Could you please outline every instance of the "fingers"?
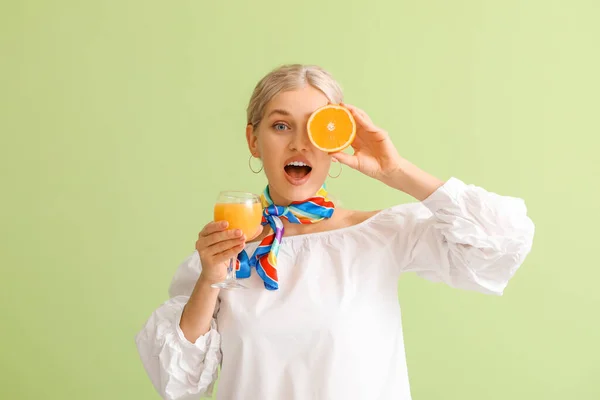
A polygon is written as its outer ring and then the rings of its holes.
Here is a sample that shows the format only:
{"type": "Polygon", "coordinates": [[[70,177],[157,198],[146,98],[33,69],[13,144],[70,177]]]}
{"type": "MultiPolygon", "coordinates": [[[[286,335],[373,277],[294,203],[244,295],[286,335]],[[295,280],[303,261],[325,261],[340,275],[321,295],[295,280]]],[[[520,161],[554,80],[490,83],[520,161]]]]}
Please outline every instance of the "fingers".
{"type": "Polygon", "coordinates": [[[257,230],[248,240],[252,240],[259,236],[262,233],[263,229],[263,225],[260,225],[257,230]]]}
{"type": "Polygon", "coordinates": [[[214,232],[206,236],[199,235],[199,239],[206,248],[213,245],[216,243],[236,238],[240,238],[243,234],[242,230],[236,229],[231,230],[225,230],[214,232]]]}
{"type": "Polygon", "coordinates": [[[199,254],[203,264],[210,265],[216,265],[227,260],[240,253],[245,246],[246,238],[241,230],[237,229],[233,229],[226,230],[228,224],[224,220],[207,224],[199,234],[196,244],[196,249],[199,254]]]}
{"type": "Polygon", "coordinates": [[[355,151],[359,149],[364,143],[363,138],[362,138],[357,134],[351,144],[351,146],[355,151]]]}
{"type": "Polygon", "coordinates": [[[342,163],[354,169],[358,169],[358,159],[356,156],[341,152],[337,152],[339,153],[335,153],[331,154],[332,157],[342,163]]]}
{"type": "Polygon", "coordinates": [[[230,258],[237,256],[244,248],[245,244],[245,237],[243,236],[236,238],[219,242],[210,246],[206,246],[202,239],[198,239],[196,243],[196,249],[200,257],[203,266],[214,266],[226,261],[230,258]]]}
{"type": "Polygon", "coordinates": [[[227,250],[220,253],[214,255],[213,257],[214,263],[221,263],[226,262],[232,258],[236,258],[239,253],[243,250],[245,244],[241,244],[243,245],[233,247],[233,248],[227,250]]]}
{"type": "Polygon", "coordinates": [[[207,247],[208,254],[213,256],[220,253],[224,252],[239,246],[244,246],[246,237],[242,236],[237,238],[221,241],[207,247]]]}
{"type": "Polygon", "coordinates": [[[362,127],[369,131],[374,131],[379,130],[373,123],[367,113],[360,109],[352,105],[342,103],[343,106],[350,110],[353,116],[358,124],[362,125],[362,127]]]}
{"type": "Polygon", "coordinates": [[[225,221],[218,221],[216,222],[211,222],[207,224],[199,234],[199,237],[205,237],[212,234],[216,232],[223,231],[227,228],[229,222],[225,221]]]}

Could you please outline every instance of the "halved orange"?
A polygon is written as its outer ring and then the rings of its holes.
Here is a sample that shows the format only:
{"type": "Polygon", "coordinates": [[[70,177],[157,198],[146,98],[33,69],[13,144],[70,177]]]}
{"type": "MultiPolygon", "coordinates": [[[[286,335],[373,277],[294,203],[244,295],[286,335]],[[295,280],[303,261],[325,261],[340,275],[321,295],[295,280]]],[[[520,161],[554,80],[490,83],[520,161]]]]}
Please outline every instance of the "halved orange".
{"type": "Polygon", "coordinates": [[[307,129],[309,138],[315,147],[323,151],[331,153],[338,152],[343,150],[350,146],[356,135],[356,123],[349,109],[339,105],[329,104],[314,111],[307,122],[307,129]]]}

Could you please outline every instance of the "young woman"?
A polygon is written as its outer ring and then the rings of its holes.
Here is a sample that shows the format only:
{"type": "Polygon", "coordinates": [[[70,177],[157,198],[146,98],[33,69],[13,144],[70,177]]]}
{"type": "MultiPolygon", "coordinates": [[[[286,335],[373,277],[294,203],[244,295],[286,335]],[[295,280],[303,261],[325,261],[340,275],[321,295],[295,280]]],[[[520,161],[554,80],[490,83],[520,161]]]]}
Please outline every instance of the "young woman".
{"type": "Polygon", "coordinates": [[[156,390],[166,399],[195,399],[211,393],[220,368],[218,399],[285,400],[330,399],[409,400],[410,394],[396,284],[401,273],[414,272],[427,279],[444,282],[452,287],[499,295],[531,249],[534,227],[522,200],[492,193],[453,178],[442,182],[401,157],[386,132],[376,126],[364,111],[347,104],[357,123],[357,137],[353,144],[354,154],[328,154],[313,147],[305,129],[311,112],[328,103],[343,103],[340,87],[327,72],[316,66],[288,65],[272,71],[258,83],[248,104],[246,136],[251,156],[261,160],[269,183],[263,195],[266,229],[249,239],[220,221],[209,222],[199,234],[195,251],[179,267],[170,286],[170,299],[154,311],[135,339],[143,364],[156,390]],[[323,187],[332,161],[340,162],[419,200],[377,212],[341,209],[330,202],[323,187]],[[246,265],[237,272],[248,289],[228,290],[213,289],[212,284],[224,280],[227,260],[237,255],[246,265]],[[273,246],[273,233],[269,226],[282,226],[279,246],[273,246]],[[307,211],[310,202],[310,223],[302,223],[294,216],[307,211]],[[266,267],[276,271],[276,275],[264,273],[266,267]]]}

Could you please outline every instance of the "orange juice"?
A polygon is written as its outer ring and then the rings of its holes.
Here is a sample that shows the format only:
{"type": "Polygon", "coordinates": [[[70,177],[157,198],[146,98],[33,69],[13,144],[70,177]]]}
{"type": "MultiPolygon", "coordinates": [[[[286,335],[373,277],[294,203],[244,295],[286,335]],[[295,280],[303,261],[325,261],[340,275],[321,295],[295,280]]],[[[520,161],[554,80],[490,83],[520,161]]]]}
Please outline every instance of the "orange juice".
{"type": "Polygon", "coordinates": [[[214,209],[214,221],[227,221],[229,225],[228,229],[240,229],[249,240],[257,231],[261,222],[262,214],[262,207],[260,203],[216,203],[214,209]]]}

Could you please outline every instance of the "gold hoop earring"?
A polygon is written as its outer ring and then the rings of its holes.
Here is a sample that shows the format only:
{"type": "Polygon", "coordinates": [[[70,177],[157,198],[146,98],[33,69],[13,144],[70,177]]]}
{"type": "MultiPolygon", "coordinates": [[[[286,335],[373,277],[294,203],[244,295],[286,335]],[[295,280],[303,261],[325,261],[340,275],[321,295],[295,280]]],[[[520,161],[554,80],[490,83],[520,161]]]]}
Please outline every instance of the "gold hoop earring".
{"type": "Polygon", "coordinates": [[[341,175],[342,171],[342,165],[338,160],[337,164],[339,164],[339,171],[336,175],[332,176],[329,172],[328,175],[329,177],[333,179],[335,179],[339,177],[341,175]]]}
{"type": "Polygon", "coordinates": [[[260,169],[256,170],[252,167],[252,159],[255,158],[259,159],[260,160],[258,157],[255,157],[251,154],[249,158],[248,164],[251,171],[256,174],[260,173],[263,169],[262,161],[261,164],[260,169]]]}

